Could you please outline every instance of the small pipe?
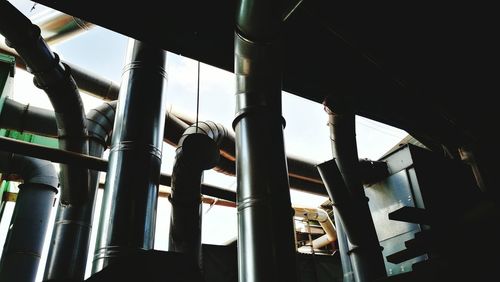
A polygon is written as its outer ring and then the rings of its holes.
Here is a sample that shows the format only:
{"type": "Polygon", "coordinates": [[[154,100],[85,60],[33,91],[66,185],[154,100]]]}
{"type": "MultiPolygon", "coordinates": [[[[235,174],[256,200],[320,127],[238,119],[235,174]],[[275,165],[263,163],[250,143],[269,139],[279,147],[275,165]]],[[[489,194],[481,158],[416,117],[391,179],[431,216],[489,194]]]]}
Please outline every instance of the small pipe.
{"type": "Polygon", "coordinates": [[[166,57],[166,52],[135,40],[130,40],[127,56],[127,63],[124,69],[113,133],[108,172],[106,176],[106,186],[103,197],[95,254],[93,262],[93,273],[100,271],[109,264],[125,256],[152,249],[154,244],[154,233],[161,160],[161,151],[166,110],[165,97],[167,77],[165,69],[166,57]]]}
{"type": "Polygon", "coordinates": [[[170,220],[169,251],[183,253],[190,260],[202,270],[201,237],[202,209],[201,192],[201,184],[204,170],[210,169],[216,165],[219,159],[219,146],[222,140],[227,134],[225,128],[212,122],[198,122],[187,129],[180,139],[176,154],[173,170],[170,201],[172,205],[170,220]]]}
{"type": "Polygon", "coordinates": [[[314,249],[318,249],[334,242],[337,241],[337,236],[336,229],[327,212],[322,209],[318,208],[319,209],[304,208],[294,207],[296,217],[297,216],[305,216],[309,220],[316,220],[322,227],[326,234],[314,240],[313,240],[312,244],[314,249]]]}
{"type": "Polygon", "coordinates": [[[0,171],[5,174],[14,173],[24,180],[24,184],[19,185],[19,192],[4,247],[0,264],[0,281],[5,282],[23,281],[30,282],[35,280],[42,252],[51,211],[55,200],[55,196],[58,191],[59,180],[54,167],[50,162],[29,157],[0,151],[0,171]]]}

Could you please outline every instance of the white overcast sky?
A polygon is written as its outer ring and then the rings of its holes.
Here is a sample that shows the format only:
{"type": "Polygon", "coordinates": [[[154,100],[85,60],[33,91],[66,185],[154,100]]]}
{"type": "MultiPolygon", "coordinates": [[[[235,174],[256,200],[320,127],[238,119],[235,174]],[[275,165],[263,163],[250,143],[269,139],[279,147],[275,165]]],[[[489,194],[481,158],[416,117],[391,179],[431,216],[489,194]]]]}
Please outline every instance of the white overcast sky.
{"type": "MultiPolygon", "coordinates": [[[[327,117],[322,105],[287,93],[283,93],[283,115],[287,122],[284,132],[287,153],[318,163],[331,159],[329,132],[327,125],[327,117]]],[[[119,83],[121,75],[128,38],[124,36],[100,27],[96,27],[68,41],[51,47],[63,59],[119,83]]],[[[200,79],[200,120],[210,120],[221,123],[230,129],[235,107],[235,79],[233,74],[202,63],[200,79]]],[[[196,105],[197,61],[169,53],[167,61],[168,81],[167,98],[168,108],[174,108],[178,111],[194,116],[196,105]]],[[[359,157],[376,160],[407,135],[405,131],[357,116],[356,129],[359,157]]],[[[203,227],[203,242],[222,243],[236,236],[236,215],[234,209],[215,207],[209,210],[205,207],[203,227]]],[[[31,75],[18,70],[14,86],[14,98],[24,103],[50,109],[51,106],[46,94],[33,86],[31,75]]],[[[169,202],[164,199],[159,200],[156,248],[165,250],[168,225],[169,202]]],[[[292,192],[292,200],[295,205],[315,207],[323,202],[325,198],[303,193],[292,192]]],[[[222,176],[214,172],[210,172],[205,175],[206,182],[230,189],[235,190],[235,177],[222,176]]],[[[45,8],[38,3],[33,10],[34,2],[23,0],[11,0],[21,11],[31,17],[45,8]]],[[[175,150],[167,145],[164,148],[162,171],[170,174],[175,150]]],[[[98,99],[82,94],[86,112],[101,103],[98,99]]],[[[2,234],[6,231],[6,223],[4,219],[0,228],[0,241],[4,238],[2,234]]],[[[42,280],[40,274],[37,280],[42,280]]]]}

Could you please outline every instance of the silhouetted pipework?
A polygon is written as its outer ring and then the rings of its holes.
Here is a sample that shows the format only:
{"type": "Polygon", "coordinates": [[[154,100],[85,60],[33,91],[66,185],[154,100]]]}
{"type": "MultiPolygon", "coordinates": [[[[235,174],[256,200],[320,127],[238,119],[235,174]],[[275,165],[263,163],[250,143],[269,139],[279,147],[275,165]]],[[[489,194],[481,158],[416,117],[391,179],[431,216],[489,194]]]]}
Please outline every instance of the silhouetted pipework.
{"type": "MultiPolygon", "coordinates": [[[[332,150],[334,159],[317,166],[328,193],[334,205],[336,219],[341,221],[348,240],[348,250],[345,249],[345,244],[340,245],[340,251],[349,254],[355,280],[359,282],[372,281],[386,276],[384,261],[374,225],[368,205],[368,199],[365,195],[363,186],[359,160],[357,152],[355,129],[355,115],[351,113],[333,113],[327,100],[325,109],[329,115],[329,124],[331,132],[332,150]]],[[[347,263],[343,268],[349,268],[347,263]]]]}
{"type": "Polygon", "coordinates": [[[219,162],[219,146],[223,139],[227,137],[227,132],[224,127],[212,122],[200,122],[189,127],[184,133],[180,139],[176,154],[172,176],[170,201],[172,205],[170,221],[169,250],[185,254],[187,258],[202,269],[201,239],[202,213],[201,188],[202,179],[204,170],[213,168],[219,162]]]}
{"type": "Polygon", "coordinates": [[[47,161],[10,153],[0,151],[0,172],[3,174],[16,174],[25,182],[19,186],[19,191],[0,262],[0,281],[4,282],[31,281],[35,280],[40,262],[47,229],[59,182],[58,176],[52,163],[47,161]]]}
{"type": "Polygon", "coordinates": [[[109,160],[109,164],[103,201],[93,266],[93,272],[97,272],[115,260],[145,250],[153,249],[158,190],[161,161],[161,155],[166,107],[165,101],[166,79],[166,73],[164,68],[166,61],[166,52],[160,49],[154,48],[138,41],[131,41],[128,48],[127,61],[122,78],[109,160]]]}
{"type": "MultiPolygon", "coordinates": [[[[90,178],[89,195],[86,201],[72,205],[58,205],[55,223],[53,229],[51,244],[44,273],[44,280],[67,280],[78,281],[84,279],[87,262],[94,211],[94,206],[96,198],[99,181],[99,171],[95,170],[90,170],[90,178]]],[[[87,116],[87,120],[89,135],[89,152],[91,156],[100,158],[107,147],[108,140],[112,131],[115,114],[116,102],[104,103],[100,106],[90,111],[87,116]]]]}
{"type": "Polygon", "coordinates": [[[281,114],[281,54],[280,33],[283,8],[278,1],[254,0],[240,0],[237,7],[235,42],[235,69],[237,90],[236,97],[236,115],[233,125],[235,129],[238,221],[238,261],[240,282],[297,281],[293,219],[294,212],[291,207],[286,157],[284,149],[283,134],[284,120],[281,114]]]}

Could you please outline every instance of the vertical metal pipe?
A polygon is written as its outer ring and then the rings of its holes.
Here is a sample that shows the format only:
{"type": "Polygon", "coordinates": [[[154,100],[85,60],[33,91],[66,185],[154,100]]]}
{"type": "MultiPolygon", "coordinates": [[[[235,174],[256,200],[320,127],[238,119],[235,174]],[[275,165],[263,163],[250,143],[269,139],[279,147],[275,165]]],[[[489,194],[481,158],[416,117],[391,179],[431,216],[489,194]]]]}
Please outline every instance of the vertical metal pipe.
{"type": "Polygon", "coordinates": [[[341,260],[341,264],[343,273],[343,282],[355,282],[354,277],[352,266],[348,253],[349,249],[348,242],[343,225],[339,217],[335,212],[334,216],[337,235],[337,240],[339,247],[339,251],[341,260]]]}
{"type": "Polygon", "coordinates": [[[57,191],[54,187],[38,184],[22,184],[16,201],[16,204],[11,222],[11,227],[7,236],[0,266],[0,281],[5,282],[30,282],[35,280],[37,273],[49,220],[57,191]]]}
{"type": "Polygon", "coordinates": [[[235,37],[235,70],[237,82],[237,98],[236,115],[233,125],[236,135],[236,159],[238,222],[238,261],[240,282],[297,281],[293,218],[294,211],[291,207],[287,166],[283,136],[284,120],[281,115],[281,53],[280,38],[282,7],[278,1],[255,0],[240,0],[237,11],[237,27],[235,37]]]}
{"type": "Polygon", "coordinates": [[[318,165],[318,169],[332,201],[337,205],[336,212],[345,230],[348,241],[349,250],[340,250],[349,254],[354,276],[357,282],[372,281],[386,276],[384,261],[374,225],[368,205],[361,179],[355,134],[355,116],[352,112],[339,114],[332,111],[327,100],[325,109],[329,115],[329,124],[331,132],[332,152],[335,159],[318,165]]]}
{"type": "MultiPolygon", "coordinates": [[[[59,205],[53,230],[51,244],[44,275],[44,280],[59,280],[82,281],[84,278],[87,262],[94,209],[97,188],[99,183],[99,172],[95,170],[90,170],[90,177],[89,199],[81,204],[69,205],[59,205]]],[[[89,155],[97,157],[101,157],[107,146],[106,145],[113,128],[115,114],[116,102],[112,102],[103,104],[97,108],[91,110],[87,116],[87,121],[89,133],[89,155]]]]}
{"type": "Polygon", "coordinates": [[[109,165],[106,181],[93,266],[94,273],[116,260],[131,254],[153,248],[157,198],[160,172],[162,143],[166,109],[165,99],[166,81],[166,73],[164,68],[166,60],[166,52],[134,40],[129,43],[127,55],[127,61],[122,78],[109,160],[109,165]]]}
{"type": "Polygon", "coordinates": [[[24,180],[24,184],[18,185],[20,190],[17,199],[8,234],[4,246],[2,257],[0,263],[0,281],[4,282],[30,282],[35,280],[42,252],[51,211],[53,206],[58,185],[58,177],[53,165],[47,161],[10,153],[0,152],[0,171],[4,173],[12,173],[17,175],[24,180]]]}

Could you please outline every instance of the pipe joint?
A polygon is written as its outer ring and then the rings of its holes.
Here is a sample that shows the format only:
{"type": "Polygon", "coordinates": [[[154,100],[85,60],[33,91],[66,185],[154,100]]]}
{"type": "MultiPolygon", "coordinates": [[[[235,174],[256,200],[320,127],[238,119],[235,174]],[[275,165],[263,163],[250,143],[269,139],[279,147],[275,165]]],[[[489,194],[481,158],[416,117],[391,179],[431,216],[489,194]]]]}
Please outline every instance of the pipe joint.
{"type": "Polygon", "coordinates": [[[267,106],[249,106],[238,110],[236,114],[235,118],[232,123],[232,128],[235,130],[239,122],[244,118],[250,115],[254,115],[256,114],[260,116],[264,115],[271,119],[279,119],[284,129],[286,126],[286,121],[282,115],[276,113],[276,111],[273,107],[267,106]]]}

